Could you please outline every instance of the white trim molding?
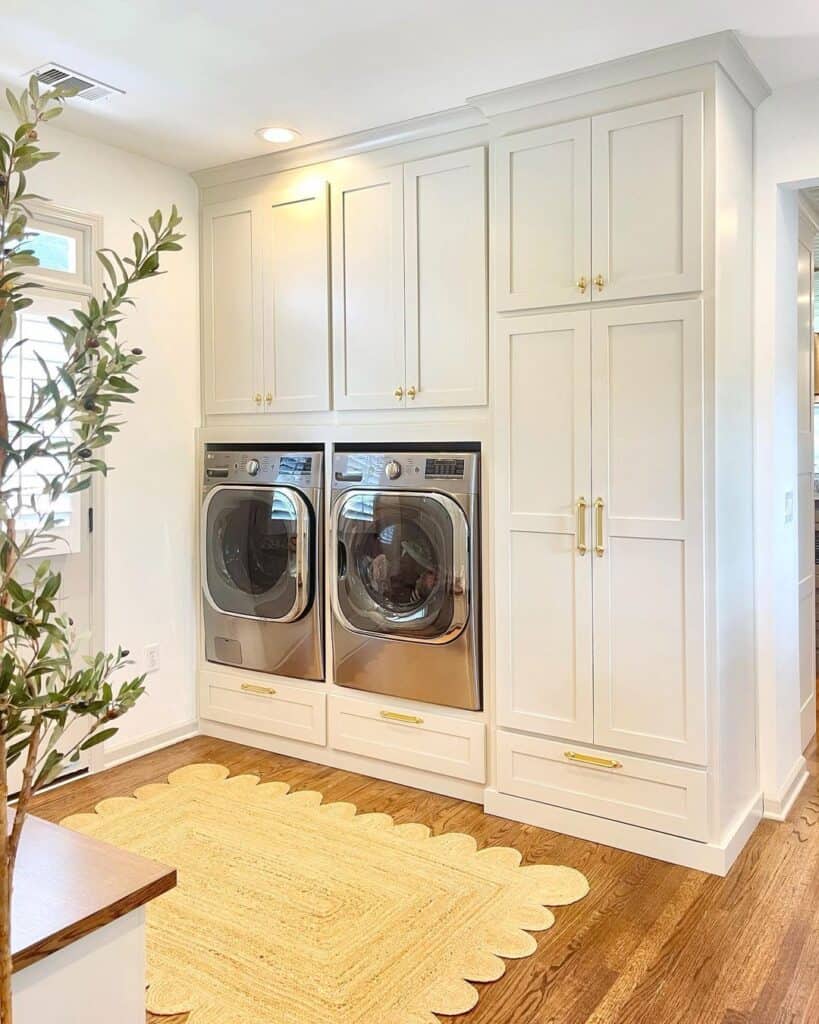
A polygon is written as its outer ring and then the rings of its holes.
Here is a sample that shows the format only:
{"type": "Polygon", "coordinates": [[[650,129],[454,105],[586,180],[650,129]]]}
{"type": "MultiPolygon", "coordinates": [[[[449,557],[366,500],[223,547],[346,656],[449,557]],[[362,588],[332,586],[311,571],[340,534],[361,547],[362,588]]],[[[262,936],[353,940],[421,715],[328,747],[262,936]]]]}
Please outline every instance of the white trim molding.
{"type": "Polygon", "coordinates": [[[108,743],[104,744],[104,768],[108,769],[134,759],[157,751],[200,734],[199,726],[197,721],[191,721],[162,732],[145,735],[134,741],[117,747],[110,747],[108,743]]]}
{"type": "Polygon", "coordinates": [[[763,816],[767,819],[778,821],[785,821],[795,801],[809,777],[804,756],[799,756],[795,762],[778,794],[773,796],[765,794],[763,816]]]}

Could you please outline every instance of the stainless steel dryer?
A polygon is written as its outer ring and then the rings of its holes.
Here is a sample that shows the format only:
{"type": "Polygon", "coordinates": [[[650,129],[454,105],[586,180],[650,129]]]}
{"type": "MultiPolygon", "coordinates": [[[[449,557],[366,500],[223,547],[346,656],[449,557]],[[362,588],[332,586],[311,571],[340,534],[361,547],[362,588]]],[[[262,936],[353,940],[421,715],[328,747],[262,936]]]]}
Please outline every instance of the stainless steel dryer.
{"type": "Polygon", "coordinates": [[[479,454],[476,450],[378,451],[336,450],[333,463],[329,581],[331,598],[334,680],[339,685],[454,707],[480,709],[482,700],[479,538],[479,454]]]}
{"type": "Polygon", "coordinates": [[[298,678],[320,680],[324,679],[322,620],[323,456],[321,450],[282,450],[277,446],[210,444],[205,449],[202,518],[202,571],[205,648],[207,661],[298,678]]]}

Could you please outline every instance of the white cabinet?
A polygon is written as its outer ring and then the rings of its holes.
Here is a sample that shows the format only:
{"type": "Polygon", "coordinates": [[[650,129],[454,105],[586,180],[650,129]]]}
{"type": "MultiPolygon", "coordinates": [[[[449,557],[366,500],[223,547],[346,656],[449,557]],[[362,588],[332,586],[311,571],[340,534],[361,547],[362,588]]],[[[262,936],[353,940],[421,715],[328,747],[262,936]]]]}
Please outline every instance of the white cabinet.
{"type": "Polygon", "coordinates": [[[505,525],[496,552],[498,578],[507,582],[498,609],[498,718],[503,725],[590,742],[593,738],[592,621],[592,559],[578,555],[586,523],[581,501],[589,505],[591,490],[591,445],[590,328],[588,312],[568,312],[516,318],[504,321],[500,332],[496,370],[498,449],[499,517],[505,525]]]}
{"type": "Polygon", "coordinates": [[[498,310],[510,310],[554,306],[588,301],[591,272],[591,138],[590,119],[585,119],[504,137],[495,144],[494,155],[496,199],[495,216],[495,267],[498,310]]]}
{"type": "Polygon", "coordinates": [[[706,762],[703,543],[703,376],[702,309],[698,300],[512,318],[503,322],[498,345],[498,573],[507,583],[498,590],[499,721],[504,726],[698,764],[706,762]]]}
{"type": "Polygon", "coordinates": [[[203,356],[206,410],[211,413],[231,413],[254,412],[259,408],[264,386],[263,376],[262,237],[261,219],[258,204],[252,200],[237,200],[204,207],[202,218],[203,356]]]}
{"type": "Polygon", "coordinates": [[[203,299],[203,351],[206,411],[212,414],[329,409],[330,322],[329,317],[329,217],[326,181],[307,188],[289,189],[277,187],[249,198],[205,206],[202,213],[203,299]]]}
{"type": "Polygon", "coordinates": [[[332,187],[333,252],[334,404],[338,409],[462,406],[487,402],[487,253],[485,148],[477,148],[349,176],[332,187]]]}
{"type": "Polygon", "coordinates": [[[404,164],[406,391],[408,404],[420,407],[477,405],[487,402],[487,252],[485,180],[485,149],[481,147],[404,164]]]}
{"type": "Polygon", "coordinates": [[[332,191],[334,404],[337,409],[367,409],[392,408],[403,403],[403,389],[405,375],[403,295],[404,285],[403,248],[403,180],[401,167],[391,167],[367,174],[360,174],[348,183],[334,184],[332,191]],[[395,392],[400,386],[402,393],[398,398],[395,392]]]}
{"type": "Polygon", "coordinates": [[[695,291],[702,289],[703,95],[698,92],[501,138],[495,145],[497,241],[495,259],[497,309],[505,311],[695,291]]]}

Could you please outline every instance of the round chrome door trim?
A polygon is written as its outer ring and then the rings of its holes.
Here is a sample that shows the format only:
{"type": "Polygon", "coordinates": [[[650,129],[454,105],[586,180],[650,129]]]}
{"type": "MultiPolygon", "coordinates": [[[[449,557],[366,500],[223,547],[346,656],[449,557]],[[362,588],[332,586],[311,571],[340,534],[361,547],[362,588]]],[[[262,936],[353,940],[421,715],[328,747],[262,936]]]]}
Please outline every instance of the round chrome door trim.
{"type": "Polygon", "coordinates": [[[470,612],[470,594],[469,525],[463,508],[448,495],[436,491],[384,490],[365,488],[342,491],[331,508],[329,565],[331,582],[330,591],[331,608],[335,617],[347,630],[360,635],[409,643],[438,645],[449,643],[462,634],[468,623],[470,612]],[[446,511],[453,531],[453,580],[458,586],[453,589],[453,609],[451,622],[447,630],[436,637],[413,637],[362,629],[351,623],[342,609],[338,592],[338,542],[332,538],[338,534],[338,526],[341,512],[348,499],[369,495],[416,497],[433,499],[446,511]]]}
{"type": "Polygon", "coordinates": [[[285,623],[295,621],[303,615],[308,606],[311,587],[310,552],[310,515],[306,500],[299,490],[279,485],[223,485],[218,485],[208,492],[202,507],[201,541],[200,552],[203,594],[209,605],[219,614],[256,621],[285,623]],[[210,591],[207,573],[207,552],[208,536],[207,532],[208,512],[211,502],[219,491],[228,491],[232,493],[251,492],[284,492],[296,510],[296,597],[291,609],[285,616],[273,618],[227,611],[217,604],[210,591]]]}

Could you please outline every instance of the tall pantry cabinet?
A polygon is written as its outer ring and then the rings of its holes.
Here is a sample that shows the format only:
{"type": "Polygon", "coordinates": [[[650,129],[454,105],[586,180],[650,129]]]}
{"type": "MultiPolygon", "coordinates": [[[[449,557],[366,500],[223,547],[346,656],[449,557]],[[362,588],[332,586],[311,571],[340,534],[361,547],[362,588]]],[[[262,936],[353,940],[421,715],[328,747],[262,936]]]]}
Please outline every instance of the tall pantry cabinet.
{"type": "Polygon", "coordinates": [[[753,683],[751,227],[752,107],[717,63],[668,74],[497,116],[493,146],[494,410],[497,476],[495,490],[497,787],[487,795],[487,810],[723,872],[758,816],[753,683]]]}

